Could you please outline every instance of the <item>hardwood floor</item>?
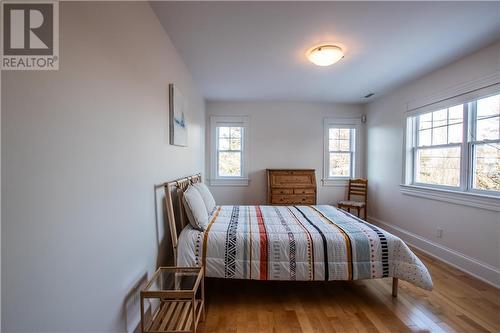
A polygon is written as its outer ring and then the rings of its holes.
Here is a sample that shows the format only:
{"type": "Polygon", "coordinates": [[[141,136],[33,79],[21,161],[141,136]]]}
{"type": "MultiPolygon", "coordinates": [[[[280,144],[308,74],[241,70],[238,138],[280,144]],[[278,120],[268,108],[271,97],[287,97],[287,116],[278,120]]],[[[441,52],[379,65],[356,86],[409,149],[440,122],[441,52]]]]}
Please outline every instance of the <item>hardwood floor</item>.
{"type": "Polygon", "coordinates": [[[500,291],[458,270],[419,252],[415,251],[429,269],[433,278],[435,289],[431,292],[422,290],[400,279],[398,299],[391,297],[391,279],[345,282],[312,283],[306,282],[236,281],[217,279],[207,279],[207,320],[201,324],[199,332],[379,332],[500,332],[500,291]]]}

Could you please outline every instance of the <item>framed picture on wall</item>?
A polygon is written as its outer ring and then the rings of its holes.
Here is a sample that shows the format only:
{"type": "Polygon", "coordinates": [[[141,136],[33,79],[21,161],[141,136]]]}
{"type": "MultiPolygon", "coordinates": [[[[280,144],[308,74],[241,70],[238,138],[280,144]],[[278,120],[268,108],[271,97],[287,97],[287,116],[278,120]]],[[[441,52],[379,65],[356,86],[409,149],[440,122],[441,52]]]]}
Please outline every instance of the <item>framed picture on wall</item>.
{"type": "Polygon", "coordinates": [[[185,98],[179,89],[173,84],[169,84],[169,118],[170,140],[171,145],[183,146],[187,146],[187,135],[188,130],[187,127],[187,122],[185,114],[187,110],[187,103],[185,98]]]}

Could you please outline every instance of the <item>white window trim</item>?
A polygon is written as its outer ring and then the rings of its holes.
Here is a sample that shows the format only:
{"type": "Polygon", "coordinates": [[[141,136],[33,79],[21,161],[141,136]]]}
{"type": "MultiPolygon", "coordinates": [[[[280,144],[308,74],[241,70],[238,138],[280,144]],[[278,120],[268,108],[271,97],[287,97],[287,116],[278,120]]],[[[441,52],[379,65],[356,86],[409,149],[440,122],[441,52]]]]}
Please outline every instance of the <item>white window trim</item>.
{"type": "MultiPolygon", "coordinates": [[[[415,137],[416,133],[413,133],[413,137],[408,138],[409,127],[414,125],[407,120],[417,115],[447,107],[476,100],[484,96],[500,92],[500,72],[445,90],[440,93],[407,103],[407,112],[403,114],[402,120],[403,126],[403,159],[402,182],[400,186],[400,193],[407,195],[441,201],[495,211],[500,211],[500,196],[487,191],[474,189],[468,184],[469,190],[464,192],[464,186],[468,180],[463,178],[468,175],[471,162],[468,154],[470,142],[466,142],[462,143],[462,149],[466,149],[464,153],[466,158],[462,162],[462,168],[467,171],[462,173],[461,178],[461,187],[456,189],[443,186],[437,186],[426,184],[413,184],[413,163],[412,148],[416,139],[415,137]]],[[[468,120],[468,112],[465,112],[464,125],[468,120]]]]}
{"type": "Polygon", "coordinates": [[[324,131],[323,164],[323,176],[322,180],[323,186],[339,187],[343,187],[347,186],[350,177],[329,177],[329,129],[342,127],[345,128],[351,128],[355,129],[355,139],[354,158],[353,162],[354,162],[353,174],[351,178],[355,178],[361,176],[362,164],[360,151],[361,147],[361,120],[358,118],[324,118],[324,131]]]}
{"type": "Polygon", "coordinates": [[[210,176],[209,183],[213,186],[248,186],[249,182],[248,174],[249,166],[249,116],[210,116],[210,176]],[[216,127],[225,125],[228,126],[234,126],[243,127],[243,134],[241,143],[242,147],[242,154],[241,177],[217,177],[217,152],[216,148],[217,146],[216,127]]]}
{"type": "Polygon", "coordinates": [[[473,192],[463,192],[425,186],[401,184],[400,187],[400,192],[405,195],[452,203],[460,205],[464,205],[478,208],[500,212],[500,198],[495,196],[490,196],[473,192]]]}

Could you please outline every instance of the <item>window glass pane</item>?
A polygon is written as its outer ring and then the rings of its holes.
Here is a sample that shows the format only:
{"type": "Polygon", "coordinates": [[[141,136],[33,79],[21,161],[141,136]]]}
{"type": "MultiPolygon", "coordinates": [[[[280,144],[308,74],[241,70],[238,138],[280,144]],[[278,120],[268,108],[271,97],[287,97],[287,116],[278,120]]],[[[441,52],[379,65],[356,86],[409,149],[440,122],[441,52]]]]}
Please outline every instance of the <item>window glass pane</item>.
{"type": "Polygon", "coordinates": [[[479,141],[482,140],[494,140],[500,138],[500,95],[496,95],[481,99],[477,101],[477,109],[476,138],[472,138],[479,141]]]}
{"type": "Polygon", "coordinates": [[[432,128],[431,127],[432,125],[432,114],[431,112],[429,113],[423,114],[419,116],[419,130],[432,128]]]}
{"type": "Polygon", "coordinates": [[[229,136],[229,132],[230,128],[228,127],[218,127],[218,133],[219,137],[226,138],[230,137],[229,136]]]}
{"type": "Polygon", "coordinates": [[[340,132],[340,139],[345,140],[349,140],[350,138],[350,129],[341,129],[339,130],[340,132]]]}
{"type": "Polygon", "coordinates": [[[448,143],[460,143],[462,142],[463,134],[463,123],[459,123],[454,125],[449,126],[448,131],[448,143]]]}
{"type": "Polygon", "coordinates": [[[419,146],[430,146],[431,144],[431,129],[426,129],[428,130],[423,130],[419,131],[419,139],[418,137],[419,146]]]}
{"type": "Polygon", "coordinates": [[[349,152],[350,150],[350,141],[348,140],[329,140],[329,151],[342,151],[349,152]]]}
{"type": "Polygon", "coordinates": [[[480,144],[474,145],[474,164],[473,187],[476,189],[500,191],[500,144],[496,143],[497,144],[480,144]]]}
{"type": "Polygon", "coordinates": [[[496,96],[492,96],[478,100],[477,103],[477,116],[478,120],[483,118],[486,117],[498,115],[500,114],[500,95],[494,95],[496,96]]]}
{"type": "Polygon", "coordinates": [[[350,149],[350,141],[348,140],[341,140],[339,141],[340,143],[340,149],[338,150],[345,151],[349,151],[350,149]]]}
{"type": "Polygon", "coordinates": [[[350,177],[350,167],[351,163],[350,159],[351,153],[330,153],[329,164],[329,177],[350,177]]]}
{"type": "Polygon", "coordinates": [[[338,151],[339,149],[339,140],[329,140],[329,151],[338,151]]]}
{"type": "Polygon", "coordinates": [[[230,134],[232,138],[241,138],[242,127],[231,127],[230,130],[230,134]]]}
{"type": "Polygon", "coordinates": [[[241,152],[218,152],[218,175],[224,177],[241,177],[241,152]]]}
{"type": "Polygon", "coordinates": [[[446,144],[447,142],[447,127],[446,126],[442,127],[432,128],[432,145],[437,145],[446,144]]]}
{"type": "Polygon", "coordinates": [[[330,128],[329,131],[329,139],[340,139],[340,130],[337,128],[330,128]]]}
{"type": "Polygon", "coordinates": [[[440,148],[418,149],[417,152],[417,166],[416,181],[419,183],[454,186],[458,187],[460,183],[460,147],[450,147],[448,148],[440,148]]]}
{"type": "Polygon", "coordinates": [[[220,138],[219,141],[218,149],[221,150],[229,150],[229,139],[220,138]]]}
{"type": "Polygon", "coordinates": [[[230,150],[241,150],[241,139],[239,138],[232,138],[230,141],[230,150]]]}
{"type": "Polygon", "coordinates": [[[451,125],[455,124],[459,124],[463,123],[463,110],[464,106],[462,105],[458,105],[447,109],[449,110],[448,119],[448,124],[451,125]]]}
{"type": "Polygon", "coordinates": [[[477,121],[476,128],[477,136],[476,140],[480,141],[483,140],[492,140],[499,139],[500,137],[499,133],[500,129],[500,117],[491,117],[482,119],[477,121]]]}
{"type": "Polygon", "coordinates": [[[463,121],[464,105],[458,105],[448,109],[448,134],[447,143],[461,143],[463,139],[463,121]]]}
{"type": "Polygon", "coordinates": [[[458,105],[449,108],[424,114],[418,116],[418,124],[419,146],[443,145],[450,143],[458,143],[462,142],[463,133],[462,133],[464,105],[458,105]]]}
{"type": "Polygon", "coordinates": [[[432,127],[445,126],[447,123],[447,109],[442,109],[444,110],[441,110],[433,112],[433,118],[432,127]]]}

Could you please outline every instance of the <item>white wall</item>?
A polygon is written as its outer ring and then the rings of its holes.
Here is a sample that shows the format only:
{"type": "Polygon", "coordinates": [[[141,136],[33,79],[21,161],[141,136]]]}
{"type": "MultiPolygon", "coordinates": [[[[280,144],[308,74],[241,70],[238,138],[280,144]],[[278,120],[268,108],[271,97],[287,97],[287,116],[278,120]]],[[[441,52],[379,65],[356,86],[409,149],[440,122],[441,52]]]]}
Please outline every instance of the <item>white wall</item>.
{"type": "Polygon", "coordinates": [[[168,246],[158,248],[153,184],[201,171],[204,166],[204,102],[193,85],[190,75],[147,2],[132,3],[60,2],[60,71],[2,72],[2,327],[2,332],[123,332],[125,328],[123,309],[124,298],[137,278],[146,270],[151,274],[168,246]],[[170,82],[177,84],[189,100],[189,148],[168,145],[168,86],[170,82]]]}
{"type": "Polygon", "coordinates": [[[374,222],[383,223],[389,230],[398,234],[410,242],[466,270],[500,286],[500,213],[492,211],[402,195],[399,190],[402,179],[403,132],[402,121],[407,102],[425,98],[459,84],[475,80],[496,73],[500,73],[500,43],[497,43],[405,86],[390,94],[368,105],[367,140],[367,174],[370,181],[369,200],[369,214],[374,222]],[[442,239],[436,237],[436,228],[441,226],[444,230],[442,239]]]}
{"type": "MultiPolygon", "coordinates": [[[[207,102],[207,127],[210,115],[244,115],[249,116],[250,129],[249,134],[249,175],[250,181],[249,186],[238,187],[232,186],[210,186],[215,198],[219,204],[265,204],[267,187],[266,168],[311,168],[316,169],[316,177],[318,185],[318,203],[335,203],[339,200],[345,199],[345,187],[324,187],[320,184],[323,173],[323,119],[327,117],[356,118],[360,117],[363,109],[357,105],[329,104],[319,103],[276,102],[207,102]]],[[[207,130],[207,164],[206,174],[209,175],[210,142],[207,130]]],[[[365,155],[363,149],[359,155],[365,155]]],[[[364,141],[363,132],[360,139],[364,141]]]]}

